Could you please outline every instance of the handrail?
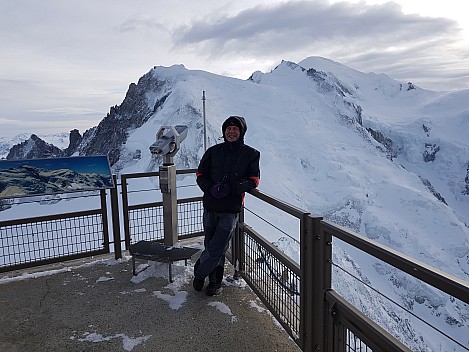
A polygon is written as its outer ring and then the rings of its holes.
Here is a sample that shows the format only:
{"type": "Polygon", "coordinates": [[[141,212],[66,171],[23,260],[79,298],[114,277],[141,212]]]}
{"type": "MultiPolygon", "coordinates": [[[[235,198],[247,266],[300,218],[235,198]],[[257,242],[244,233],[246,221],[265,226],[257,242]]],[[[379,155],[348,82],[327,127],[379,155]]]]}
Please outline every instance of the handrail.
{"type": "Polygon", "coordinates": [[[332,235],[353,246],[415,277],[464,302],[469,304],[469,283],[442,271],[395,250],[342,227],[331,222],[323,220],[322,225],[325,231],[329,231],[332,235]]]}
{"type": "Polygon", "coordinates": [[[342,319],[344,324],[347,321],[353,321],[354,327],[359,327],[358,331],[366,331],[367,345],[371,350],[375,350],[390,352],[412,352],[409,348],[399,341],[394,338],[389,332],[382,328],[367,317],[362,314],[359,310],[352,306],[336,292],[332,290],[328,290],[325,294],[326,300],[330,303],[331,307],[329,312],[333,319],[342,319]]]}
{"type": "Polygon", "coordinates": [[[10,220],[4,220],[0,221],[0,227],[14,226],[29,223],[35,223],[47,221],[61,220],[76,217],[83,217],[93,215],[101,214],[101,209],[94,209],[90,210],[86,210],[75,212],[66,213],[60,214],[47,215],[35,217],[26,218],[10,220]]]}
{"type": "Polygon", "coordinates": [[[291,215],[303,220],[304,215],[311,214],[297,207],[287,203],[284,201],[280,200],[261,191],[256,189],[249,192],[253,196],[270,204],[275,207],[280,209],[291,215]]]}
{"type": "Polygon", "coordinates": [[[245,231],[250,235],[255,237],[257,242],[264,247],[271,247],[269,254],[280,260],[284,263],[286,267],[299,276],[301,274],[299,265],[293,260],[269,242],[256,231],[251,227],[249,225],[243,224],[243,230],[245,231]]]}
{"type": "MultiPolygon", "coordinates": [[[[151,172],[134,173],[122,174],[121,177],[127,179],[137,178],[148,177],[152,177],[159,176],[159,171],[149,171],[151,172]]],[[[187,174],[196,173],[197,169],[184,169],[180,170],[176,170],[176,174],[187,174]]]]}

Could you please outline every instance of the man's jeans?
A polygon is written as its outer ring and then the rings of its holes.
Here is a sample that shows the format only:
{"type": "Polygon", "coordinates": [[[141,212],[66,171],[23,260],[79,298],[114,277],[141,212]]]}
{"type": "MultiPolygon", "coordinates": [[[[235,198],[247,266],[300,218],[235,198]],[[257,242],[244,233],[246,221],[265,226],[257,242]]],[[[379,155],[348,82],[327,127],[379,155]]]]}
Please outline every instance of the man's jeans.
{"type": "Polygon", "coordinates": [[[225,254],[227,250],[238,220],[238,213],[225,213],[209,212],[204,209],[203,220],[205,237],[204,242],[205,248],[194,266],[194,276],[199,279],[204,279],[209,275],[209,281],[215,284],[221,284],[223,277],[225,258],[225,254]]]}

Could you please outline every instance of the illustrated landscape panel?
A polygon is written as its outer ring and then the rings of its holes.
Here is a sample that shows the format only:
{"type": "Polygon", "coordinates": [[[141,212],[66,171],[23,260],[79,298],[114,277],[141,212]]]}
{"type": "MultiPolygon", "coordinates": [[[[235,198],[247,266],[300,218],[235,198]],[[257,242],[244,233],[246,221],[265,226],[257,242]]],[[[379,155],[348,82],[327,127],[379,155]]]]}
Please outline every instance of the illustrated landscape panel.
{"type": "Polygon", "coordinates": [[[86,191],[113,188],[114,183],[107,156],[86,156],[82,157],[76,157],[18,160],[0,160],[0,198],[8,198],[56,194],[69,192],[86,191]]]}

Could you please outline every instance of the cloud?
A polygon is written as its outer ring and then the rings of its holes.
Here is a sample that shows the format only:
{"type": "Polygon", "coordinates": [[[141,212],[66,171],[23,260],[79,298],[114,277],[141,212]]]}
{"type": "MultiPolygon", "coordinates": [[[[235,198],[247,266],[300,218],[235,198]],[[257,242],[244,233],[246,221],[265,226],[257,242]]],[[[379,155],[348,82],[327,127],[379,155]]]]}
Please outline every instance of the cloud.
{"type": "Polygon", "coordinates": [[[178,27],[174,33],[175,45],[202,45],[204,50],[208,48],[212,55],[221,51],[225,55],[235,53],[264,56],[286,53],[293,50],[313,49],[318,46],[347,47],[353,46],[358,50],[365,48],[381,49],[390,47],[414,45],[418,43],[442,39],[449,40],[458,30],[456,22],[448,19],[436,19],[412,15],[404,15],[399,5],[391,2],[381,5],[352,4],[343,2],[333,4],[323,1],[296,1],[283,3],[273,6],[258,6],[242,11],[231,17],[223,17],[194,21],[191,25],[178,27]]]}
{"type": "Polygon", "coordinates": [[[77,107],[59,107],[55,108],[49,108],[43,109],[29,110],[34,113],[39,113],[51,115],[56,115],[60,116],[69,115],[75,116],[84,115],[88,115],[99,114],[100,112],[93,109],[77,107]]]}
{"type": "MultiPolygon", "coordinates": [[[[103,92],[97,91],[90,85],[83,87],[80,82],[71,80],[70,78],[63,87],[57,83],[51,84],[47,81],[0,79],[0,126],[0,136],[12,136],[26,131],[33,133],[47,133],[68,131],[73,128],[77,128],[83,131],[98,124],[105,115],[108,108],[123,98],[124,94],[110,91],[103,92]]],[[[102,82],[100,87],[105,89],[102,82]]]]}
{"type": "Polygon", "coordinates": [[[190,24],[177,27],[173,32],[174,46],[185,47],[195,55],[216,59],[231,57],[232,61],[254,57],[259,61],[272,62],[272,58],[277,58],[277,63],[282,59],[298,62],[307,57],[314,55],[327,57],[365,72],[373,71],[386,73],[396,79],[416,80],[422,83],[446,82],[454,88],[461,88],[467,86],[463,78],[469,74],[469,63],[467,51],[467,43],[462,43],[462,33],[455,20],[429,17],[412,14],[404,14],[400,5],[394,2],[390,2],[380,5],[367,5],[363,2],[357,3],[340,2],[332,4],[320,1],[290,1],[268,6],[262,5],[249,8],[230,16],[222,15],[194,20],[190,24]]]}
{"type": "Polygon", "coordinates": [[[124,21],[117,26],[117,29],[122,32],[134,32],[143,31],[151,33],[154,33],[154,31],[159,32],[167,33],[168,30],[163,23],[159,23],[157,19],[149,18],[150,17],[136,16],[138,17],[129,18],[124,21]]]}

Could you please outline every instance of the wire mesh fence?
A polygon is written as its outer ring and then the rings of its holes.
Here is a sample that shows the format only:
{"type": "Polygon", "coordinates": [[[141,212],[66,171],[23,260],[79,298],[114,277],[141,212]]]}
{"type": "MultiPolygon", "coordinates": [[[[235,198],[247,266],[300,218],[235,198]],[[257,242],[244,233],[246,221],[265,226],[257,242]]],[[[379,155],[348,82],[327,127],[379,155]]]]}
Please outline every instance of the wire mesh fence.
{"type": "Polygon", "coordinates": [[[148,241],[153,240],[162,240],[164,237],[163,206],[163,205],[160,201],[159,203],[155,203],[149,204],[143,207],[129,207],[128,213],[129,219],[129,223],[128,223],[130,234],[129,232],[130,243],[135,243],[144,240],[148,241]]]}
{"type": "Polygon", "coordinates": [[[178,234],[179,238],[191,236],[190,237],[198,236],[203,234],[203,208],[202,199],[199,197],[195,198],[185,199],[178,201],[178,234]]]}
{"type": "Polygon", "coordinates": [[[243,241],[244,245],[243,276],[264,303],[289,333],[293,337],[298,338],[300,333],[300,294],[299,290],[300,278],[299,267],[295,266],[287,257],[274,246],[264,241],[253,231],[245,228],[243,241]]]}
{"type": "MultiPolygon", "coordinates": [[[[143,240],[150,241],[164,240],[164,235],[163,202],[153,203],[136,205],[128,207],[129,229],[129,233],[130,243],[135,243],[143,240]]],[[[203,232],[203,207],[201,197],[191,198],[178,200],[178,238],[200,236],[203,232]]]]}
{"type": "Polygon", "coordinates": [[[1,272],[74,258],[82,257],[90,255],[109,252],[109,244],[103,229],[105,225],[100,210],[73,213],[3,222],[0,225],[0,268],[1,272]]]}

